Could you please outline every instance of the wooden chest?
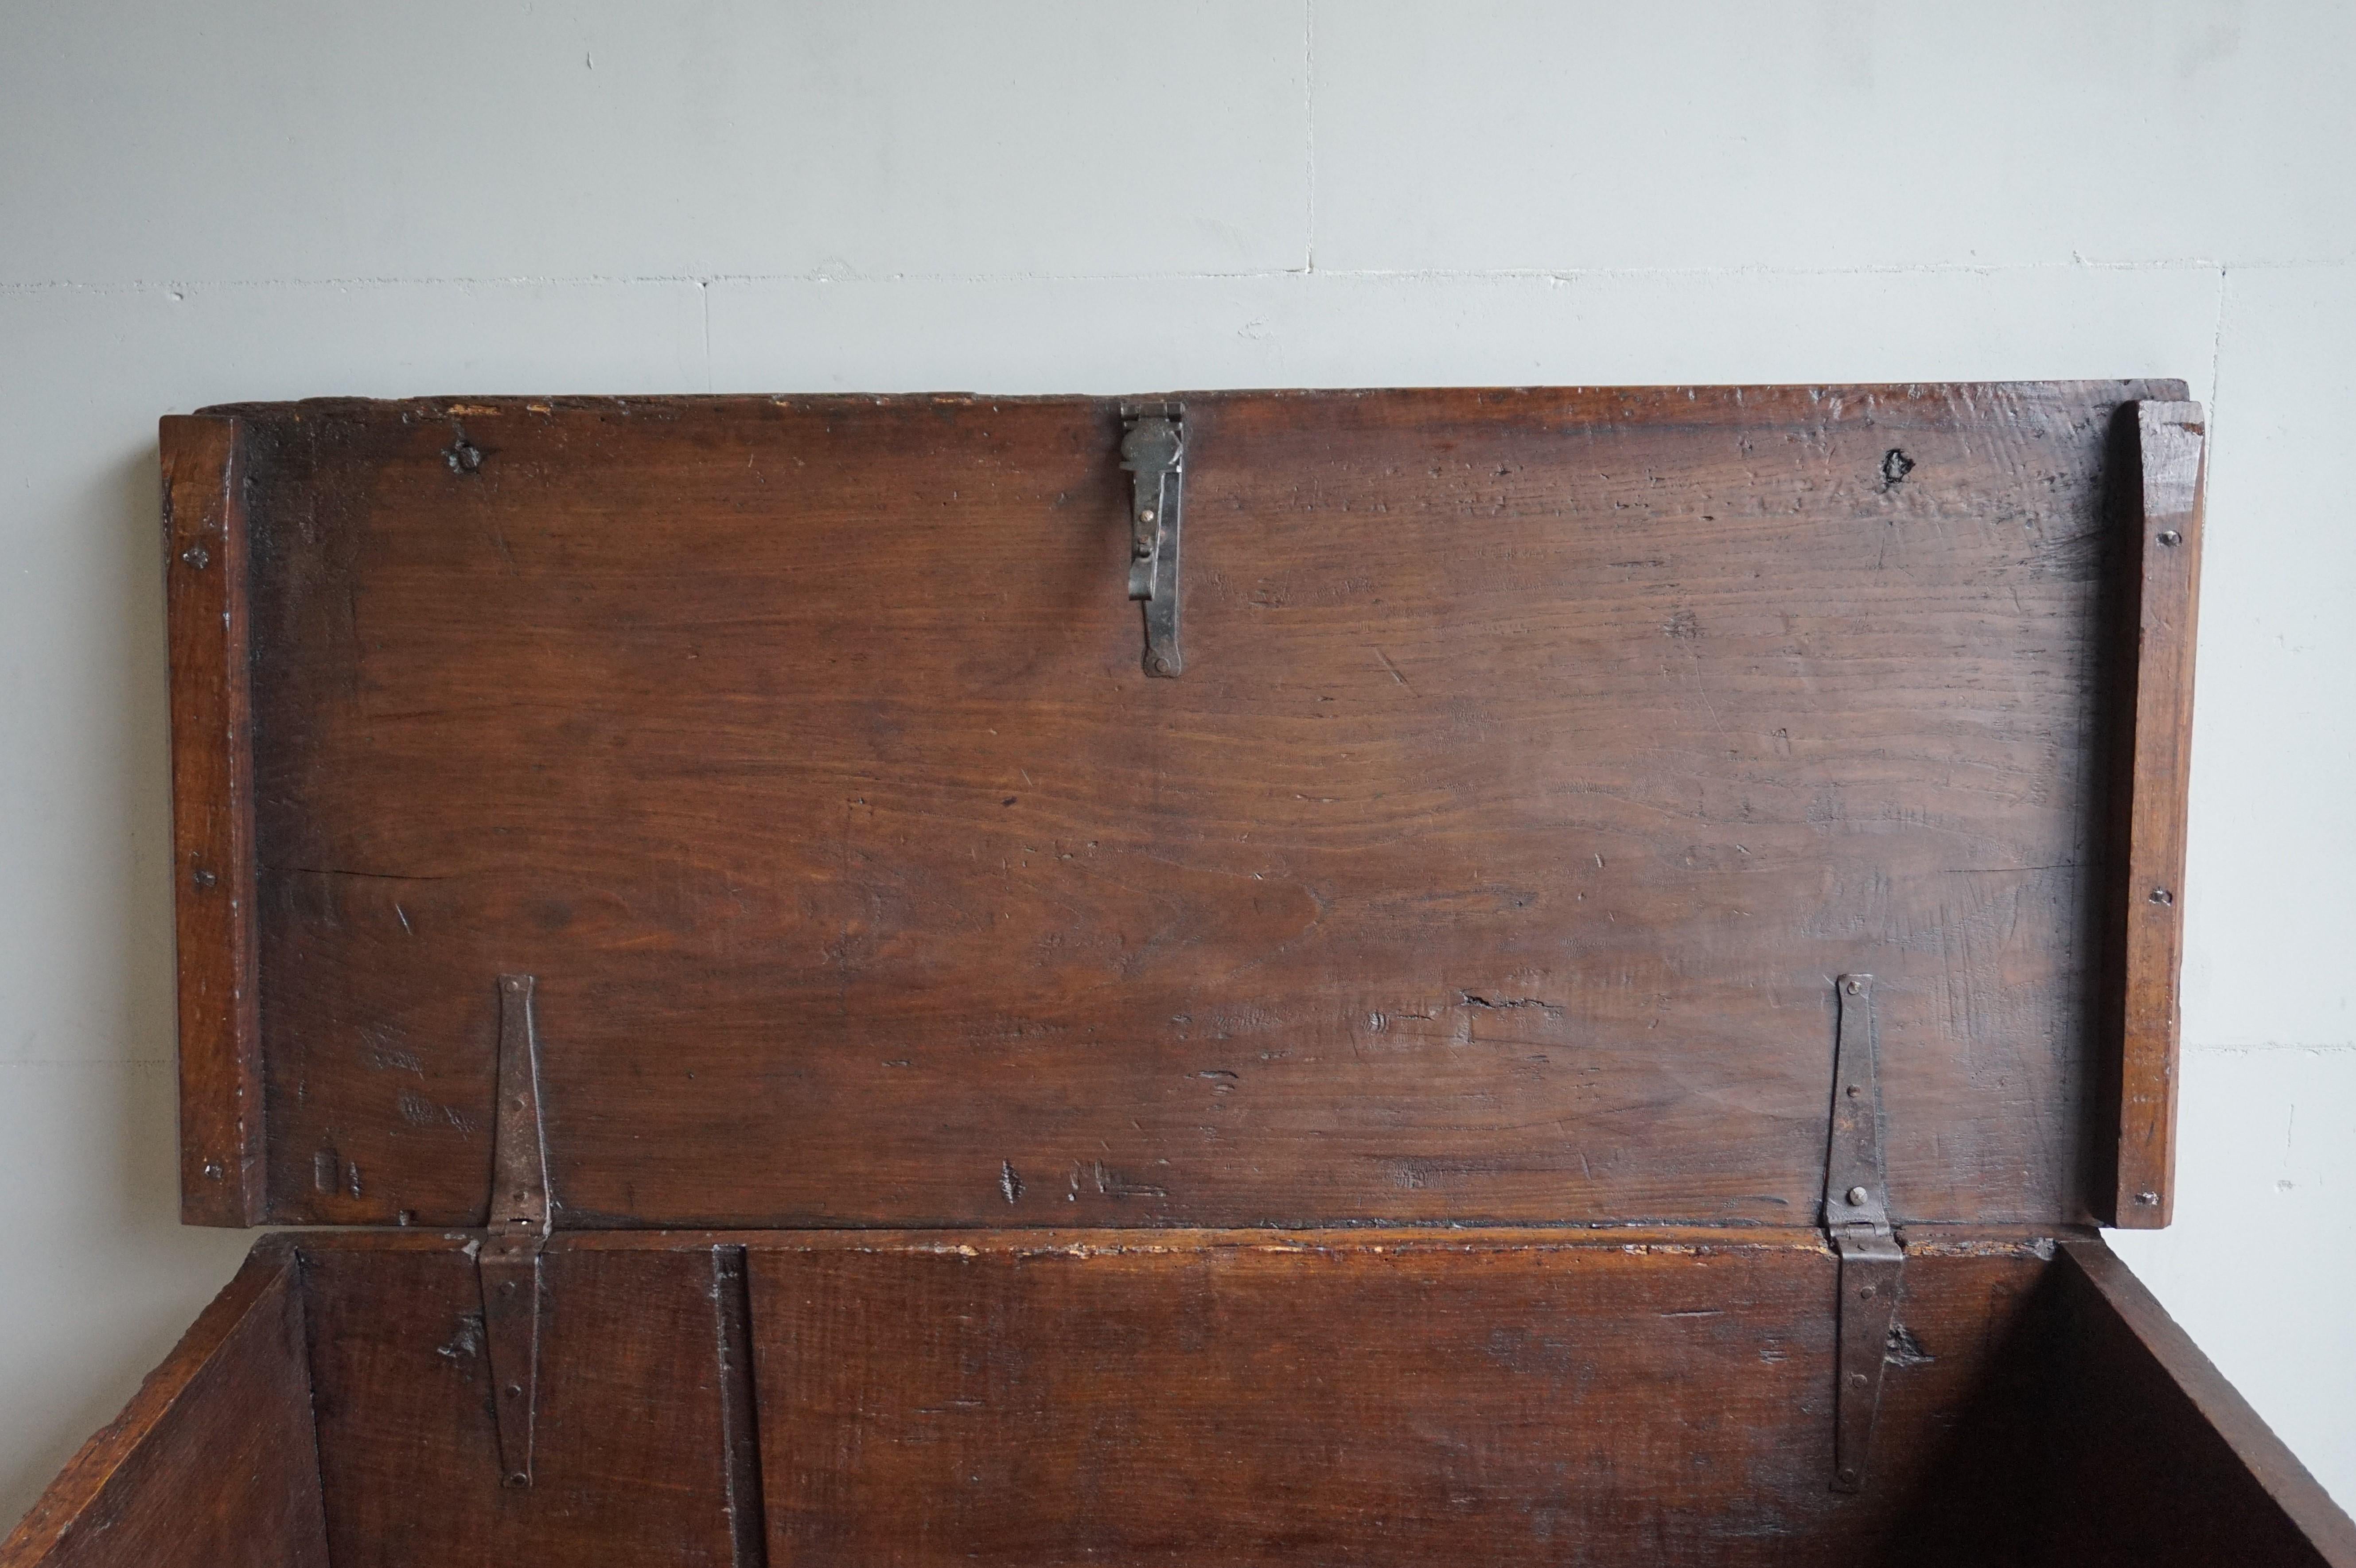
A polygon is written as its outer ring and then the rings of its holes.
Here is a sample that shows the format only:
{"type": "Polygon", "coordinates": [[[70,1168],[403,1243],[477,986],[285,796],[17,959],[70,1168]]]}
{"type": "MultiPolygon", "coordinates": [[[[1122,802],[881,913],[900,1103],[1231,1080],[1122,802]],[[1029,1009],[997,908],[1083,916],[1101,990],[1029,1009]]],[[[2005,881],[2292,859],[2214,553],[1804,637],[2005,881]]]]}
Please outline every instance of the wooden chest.
{"type": "Polygon", "coordinates": [[[2356,1531],[2100,1242],[2095,1226],[2167,1223],[2202,418],[2178,383],[1215,394],[1161,399],[740,398],[256,404],[164,421],[179,913],[183,1198],[191,1223],[284,1225],[0,1550],[5,1568],[76,1564],[2356,1564],[2356,1531]]]}

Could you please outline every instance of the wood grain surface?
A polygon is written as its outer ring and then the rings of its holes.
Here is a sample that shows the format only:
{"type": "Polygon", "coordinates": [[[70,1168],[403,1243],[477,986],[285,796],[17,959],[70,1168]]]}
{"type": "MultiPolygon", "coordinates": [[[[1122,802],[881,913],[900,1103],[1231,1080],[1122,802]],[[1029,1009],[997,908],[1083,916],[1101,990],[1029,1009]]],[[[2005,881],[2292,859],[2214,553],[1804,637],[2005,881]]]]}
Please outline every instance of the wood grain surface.
{"type": "Polygon", "coordinates": [[[2356,1526],[2122,1262],[2096,1238],[2066,1243],[2054,1271],[2055,1320],[2047,1343],[2052,1375],[2047,1546],[2053,1563],[2129,1568],[2191,1568],[2231,1563],[2239,1568],[2356,1568],[2356,1526]]]}
{"type": "Polygon", "coordinates": [[[186,1222],[244,1227],[262,1221],[265,1204],[263,1077],[257,1012],[252,720],[250,696],[246,532],[237,421],[220,417],[175,416],[161,421],[166,575],[169,615],[182,1211],[186,1222]]]}
{"type": "Polygon", "coordinates": [[[0,1565],[275,1561],[338,1566],[1229,1563],[2356,1564],[2351,1525],[2079,1221],[2145,1189],[2166,1218],[2176,913],[2183,799],[2200,420],[2173,382],[1990,387],[1188,396],[1185,673],[1149,681],[1126,582],[1118,405],[1087,399],[732,399],[256,405],[169,427],[178,835],[185,869],[246,864],[182,889],[190,1217],[400,1224],[273,1240],[0,1552],[0,1565]],[[1838,973],[1870,973],[1890,1201],[1907,1254],[1863,1489],[1832,1490],[1837,1267],[1820,1230],[1838,973]],[[556,1231],[541,1257],[532,1484],[503,1487],[476,1253],[489,1189],[499,974],[532,975],[556,1231]]]}
{"type": "Polygon", "coordinates": [[[234,1279],[209,1307],[118,1418],[92,1437],[0,1547],[0,1568],[327,1568],[321,1494],[304,1341],[304,1303],[291,1238],[273,1236],[259,1242],[234,1279]]]}
{"type": "Polygon", "coordinates": [[[2111,805],[2116,817],[2114,853],[2126,869],[2114,901],[2117,1048],[2115,1178],[2105,1222],[2126,1228],[2163,1228],[2172,1219],[2179,1037],[2179,984],[2183,945],[2183,905],[2206,417],[2195,402],[2143,402],[2123,412],[2119,423],[2133,482],[2119,485],[2125,542],[2133,560],[2134,613],[2121,617],[2133,654],[2120,665],[2132,679],[2116,709],[2129,729],[2115,767],[2111,805]]]}
{"type": "Polygon", "coordinates": [[[1871,1474],[1859,1497],[1830,1491],[1834,1262],[1813,1231],[1609,1231],[1044,1232],[573,1232],[549,1246],[545,1389],[532,1488],[502,1488],[464,1234],[317,1232],[300,1239],[310,1287],[321,1467],[337,1564],[708,1563],[1464,1562],[1854,1563],[1881,1552],[1944,1463],[1944,1445],[2015,1339],[2051,1243],[1983,1232],[1915,1240],[1871,1474]],[[749,1347],[752,1376],[732,1401],[731,1361],[749,1347]]]}
{"type": "Polygon", "coordinates": [[[1904,1348],[1889,1367],[1876,1465],[1856,1498],[1832,1492],[1834,1261],[1814,1236],[1632,1241],[1338,1234],[1289,1237],[1079,1232],[1027,1240],[1003,1234],[751,1251],[772,1562],[1037,1565],[1103,1563],[1834,1564],[1876,1561],[1917,1491],[1936,1484],[1937,1439],[1961,1421],[2043,1264],[2029,1246],[1991,1244],[1910,1262],[1904,1348]]]}
{"type": "Polygon", "coordinates": [[[2101,503],[2106,428],[2124,401],[2182,396],[2177,384],[1187,396],[1186,676],[1151,681],[1123,580],[1125,496],[1111,400],[843,398],[254,406],[238,410],[251,477],[259,879],[273,1218],[476,1223],[485,1211],[498,972],[537,975],[559,1225],[1307,1223],[1325,1220],[1811,1221],[1822,1170],[1837,972],[1879,975],[1892,1206],[1904,1219],[2010,1222],[2085,1217],[2100,1185],[2089,1090],[2100,865],[2104,586],[2125,567],[2101,503]]]}
{"type": "Polygon", "coordinates": [[[735,1563],[731,1452],[723,1415],[721,1310],[712,1250],[552,1253],[544,1259],[541,1360],[532,1486],[503,1486],[475,1263],[464,1241],[423,1237],[400,1247],[305,1243],[305,1272],[313,1296],[311,1341],[328,1545],[336,1568],[534,1563],[735,1563]]]}
{"type": "Polygon", "coordinates": [[[2091,1234],[1912,1226],[1871,1460],[1861,1493],[1832,1491],[1835,1263],[1815,1232],[1783,1228],[926,1231],[559,1233],[546,1253],[544,1396],[532,1488],[502,1488],[469,1234],[411,1230],[273,1237],[118,1424],[95,1440],[0,1552],[6,1568],[273,1562],[374,1565],[709,1563],[1080,1564],[1087,1563],[1883,1564],[1887,1568],[2252,1563],[2356,1568],[2356,1529],[2091,1234]]]}

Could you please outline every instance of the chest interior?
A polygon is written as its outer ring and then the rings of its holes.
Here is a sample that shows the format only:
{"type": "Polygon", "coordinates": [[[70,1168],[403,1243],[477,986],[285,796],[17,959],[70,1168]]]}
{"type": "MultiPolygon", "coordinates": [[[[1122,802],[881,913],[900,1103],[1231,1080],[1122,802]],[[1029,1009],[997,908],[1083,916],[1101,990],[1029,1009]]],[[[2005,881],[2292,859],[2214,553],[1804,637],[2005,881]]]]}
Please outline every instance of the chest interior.
{"type": "Polygon", "coordinates": [[[208,1322],[218,1424],[304,1554],[332,1563],[2044,1563],[2309,1560],[2302,1529],[2234,1435],[2251,1418],[2100,1243],[2095,1225],[2164,1223],[2170,1194],[2176,953],[2201,421],[2174,382],[2021,386],[1213,394],[1161,400],[802,398],[252,405],[168,424],[187,1211],[198,1222],[326,1226],[267,1243],[208,1322]]]}

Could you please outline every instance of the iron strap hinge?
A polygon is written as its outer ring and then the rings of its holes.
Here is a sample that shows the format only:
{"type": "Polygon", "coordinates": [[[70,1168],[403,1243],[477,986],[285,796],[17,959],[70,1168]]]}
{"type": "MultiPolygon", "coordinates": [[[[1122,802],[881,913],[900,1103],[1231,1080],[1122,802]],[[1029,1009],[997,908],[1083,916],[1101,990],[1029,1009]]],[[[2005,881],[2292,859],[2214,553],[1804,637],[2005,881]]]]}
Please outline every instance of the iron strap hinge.
{"type": "Polygon", "coordinates": [[[1124,405],[1120,465],[1132,475],[1129,597],[1142,603],[1145,629],[1145,667],[1150,676],[1177,677],[1184,667],[1180,641],[1180,557],[1184,447],[1183,408],[1174,403],[1124,405]]]}
{"type": "Polygon", "coordinates": [[[493,1166],[488,1229],[477,1257],[487,1360],[492,1381],[502,1484],[513,1488],[530,1487],[541,1312],[541,1259],[552,1221],[545,1135],[541,1107],[538,1050],[531,1008],[534,977],[509,974],[498,981],[500,1015],[493,1166]]]}
{"type": "Polygon", "coordinates": [[[1856,1493],[1863,1484],[1901,1287],[1903,1256],[1889,1217],[1870,975],[1850,974],[1837,978],[1837,1034],[1823,1224],[1838,1260],[1836,1420],[1834,1490],[1856,1493]]]}

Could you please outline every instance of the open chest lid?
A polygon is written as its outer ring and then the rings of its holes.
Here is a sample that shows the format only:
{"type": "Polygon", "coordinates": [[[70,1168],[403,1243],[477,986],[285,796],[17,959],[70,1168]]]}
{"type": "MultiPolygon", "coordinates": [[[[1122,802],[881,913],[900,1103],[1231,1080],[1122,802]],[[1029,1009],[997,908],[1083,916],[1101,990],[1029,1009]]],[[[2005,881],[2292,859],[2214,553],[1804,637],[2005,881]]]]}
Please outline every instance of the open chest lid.
{"type": "Polygon", "coordinates": [[[1900,1222],[2166,1222],[2201,416],[2178,382],[1920,387],[1190,394],[1163,400],[794,397],[248,404],[166,421],[186,1216],[200,1223],[484,1223],[499,1118],[529,1107],[558,1227],[1291,1224],[1388,1221],[1817,1223],[1833,1165],[1871,1145],[1900,1222]]]}

